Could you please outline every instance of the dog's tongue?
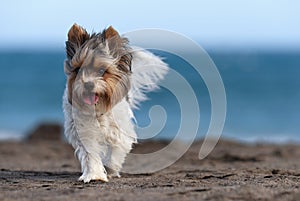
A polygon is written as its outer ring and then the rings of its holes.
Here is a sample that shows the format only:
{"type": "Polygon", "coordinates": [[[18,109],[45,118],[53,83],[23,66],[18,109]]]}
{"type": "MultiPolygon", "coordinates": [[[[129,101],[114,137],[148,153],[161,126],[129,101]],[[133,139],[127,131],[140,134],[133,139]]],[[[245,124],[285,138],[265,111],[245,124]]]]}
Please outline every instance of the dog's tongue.
{"type": "Polygon", "coordinates": [[[85,96],[83,100],[84,100],[85,103],[89,105],[93,105],[97,103],[99,99],[99,97],[95,94],[90,94],[92,95],[85,96]]]}

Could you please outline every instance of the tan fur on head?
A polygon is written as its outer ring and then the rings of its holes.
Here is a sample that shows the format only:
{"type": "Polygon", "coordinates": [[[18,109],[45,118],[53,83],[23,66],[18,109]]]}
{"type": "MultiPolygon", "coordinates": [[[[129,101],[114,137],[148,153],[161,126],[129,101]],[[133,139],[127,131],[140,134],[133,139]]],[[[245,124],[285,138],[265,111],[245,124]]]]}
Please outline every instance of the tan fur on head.
{"type": "Polygon", "coordinates": [[[72,58],[76,52],[84,43],[86,41],[90,38],[90,36],[85,29],[84,29],[75,23],[70,29],[68,33],[68,42],[67,40],[66,45],[67,55],[68,59],[72,59],[72,58]]]}
{"type": "Polygon", "coordinates": [[[102,113],[106,112],[126,96],[130,88],[130,82],[131,56],[128,45],[128,39],[120,37],[117,31],[110,26],[109,28],[98,34],[88,34],[86,30],[76,24],[74,24],[68,32],[68,40],[66,44],[67,61],[65,61],[65,72],[68,78],[67,82],[68,90],[68,99],[71,104],[75,101],[77,106],[81,107],[82,110],[87,107],[83,100],[89,96],[87,102],[92,102],[92,98],[97,99],[94,104],[97,112],[102,113]],[[94,84],[92,89],[87,90],[85,86],[87,82],[94,84]]]}

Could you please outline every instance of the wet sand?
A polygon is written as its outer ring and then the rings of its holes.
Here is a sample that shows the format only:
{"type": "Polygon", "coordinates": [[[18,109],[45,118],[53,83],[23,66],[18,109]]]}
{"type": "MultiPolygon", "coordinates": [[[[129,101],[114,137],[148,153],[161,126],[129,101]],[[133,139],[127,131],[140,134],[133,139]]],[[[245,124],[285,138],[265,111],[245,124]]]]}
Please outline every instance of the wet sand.
{"type": "MultiPolygon", "coordinates": [[[[181,159],[169,167],[158,172],[147,174],[139,174],[135,175],[123,174],[121,178],[113,178],[107,183],[93,181],[87,184],[77,181],[80,174],[79,164],[73,154],[73,149],[66,143],[56,138],[34,138],[20,142],[0,142],[0,201],[13,200],[121,200],[300,200],[300,146],[291,144],[280,145],[264,144],[244,144],[225,140],[221,140],[211,154],[203,160],[198,160],[198,153],[201,145],[201,141],[194,143],[181,159]]],[[[168,143],[161,141],[143,142],[136,146],[133,152],[138,153],[144,153],[164,147],[168,143]]],[[[126,161],[126,163],[134,163],[134,161],[126,161]]]]}

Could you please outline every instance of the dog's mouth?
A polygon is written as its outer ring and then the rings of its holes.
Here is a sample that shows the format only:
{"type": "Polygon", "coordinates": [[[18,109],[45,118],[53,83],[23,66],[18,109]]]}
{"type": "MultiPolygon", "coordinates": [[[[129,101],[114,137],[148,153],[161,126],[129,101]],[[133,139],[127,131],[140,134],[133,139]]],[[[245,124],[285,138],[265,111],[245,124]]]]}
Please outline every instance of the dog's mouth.
{"type": "Polygon", "coordinates": [[[83,99],[84,103],[88,104],[89,105],[94,105],[98,103],[99,99],[99,95],[95,93],[88,93],[90,94],[85,94],[83,95],[83,99]]]}

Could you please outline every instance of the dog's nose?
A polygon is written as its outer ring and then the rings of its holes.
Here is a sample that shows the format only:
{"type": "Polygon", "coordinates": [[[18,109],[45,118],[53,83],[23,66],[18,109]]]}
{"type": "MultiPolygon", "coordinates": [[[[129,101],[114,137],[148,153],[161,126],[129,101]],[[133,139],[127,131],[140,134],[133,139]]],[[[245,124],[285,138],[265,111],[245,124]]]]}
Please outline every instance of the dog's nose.
{"type": "Polygon", "coordinates": [[[94,88],[94,83],[92,82],[85,82],[84,85],[85,89],[89,90],[93,90],[94,88]]]}

